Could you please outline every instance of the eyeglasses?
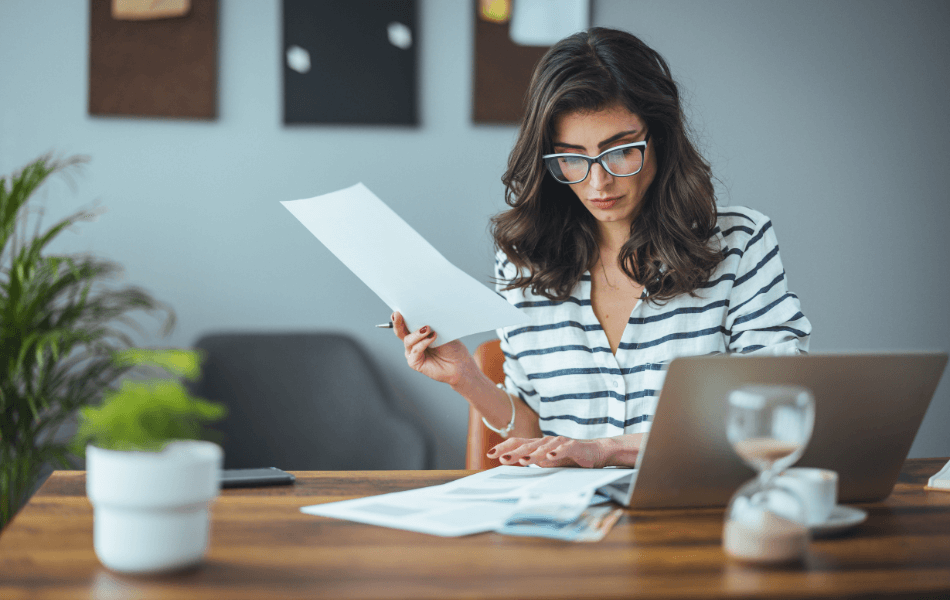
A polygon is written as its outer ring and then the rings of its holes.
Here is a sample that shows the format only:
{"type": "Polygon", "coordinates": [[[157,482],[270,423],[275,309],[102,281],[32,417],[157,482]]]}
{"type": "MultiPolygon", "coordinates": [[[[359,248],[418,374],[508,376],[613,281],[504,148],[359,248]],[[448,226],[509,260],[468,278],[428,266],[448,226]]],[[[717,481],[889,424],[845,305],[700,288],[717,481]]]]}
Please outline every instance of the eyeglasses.
{"type": "Polygon", "coordinates": [[[543,155],[542,159],[552,176],[561,183],[570,184],[578,183],[586,179],[594,162],[599,163],[609,174],[620,177],[628,177],[636,174],[642,169],[647,141],[643,141],[621,145],[609,149],[595,157],[572,153],[560,153],[543,155]]]}

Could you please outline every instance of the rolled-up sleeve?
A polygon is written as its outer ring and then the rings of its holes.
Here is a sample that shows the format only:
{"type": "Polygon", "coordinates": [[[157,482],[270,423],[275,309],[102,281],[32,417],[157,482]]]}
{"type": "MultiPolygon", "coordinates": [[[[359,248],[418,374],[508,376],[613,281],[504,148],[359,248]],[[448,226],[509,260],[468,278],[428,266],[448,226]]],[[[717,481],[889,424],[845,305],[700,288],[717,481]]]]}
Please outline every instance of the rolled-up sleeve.
{"type": "Polygon", "coordinates": [[[811,333],[811,324],[802,312],[798,297],[788,289],[786,273],[782,264],[776,235],[771,221],[758,214],[761,219],[746,242],[737,270],[726,321],[729,351],[744,354],[795,354],[807,352],[811,333]]]}

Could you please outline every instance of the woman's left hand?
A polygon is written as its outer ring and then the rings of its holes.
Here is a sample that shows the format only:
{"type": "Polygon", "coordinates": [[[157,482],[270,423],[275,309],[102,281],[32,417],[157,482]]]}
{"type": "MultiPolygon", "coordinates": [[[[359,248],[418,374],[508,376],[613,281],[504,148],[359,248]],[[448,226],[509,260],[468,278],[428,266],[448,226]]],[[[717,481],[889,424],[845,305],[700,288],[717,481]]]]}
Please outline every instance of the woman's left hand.
{"type": "Polygon", "coordinates": [[[559,436],[548,436],[540,438],[510,438],[492,448],[486,455],[490,458],[498,458],[502,465],[526,466],[533,464],[543,467],[567,467],[600,468],[606,466],[609,458],[605,445],[610,438],[605,438],[590,440],[580,440],[559,436]]]}

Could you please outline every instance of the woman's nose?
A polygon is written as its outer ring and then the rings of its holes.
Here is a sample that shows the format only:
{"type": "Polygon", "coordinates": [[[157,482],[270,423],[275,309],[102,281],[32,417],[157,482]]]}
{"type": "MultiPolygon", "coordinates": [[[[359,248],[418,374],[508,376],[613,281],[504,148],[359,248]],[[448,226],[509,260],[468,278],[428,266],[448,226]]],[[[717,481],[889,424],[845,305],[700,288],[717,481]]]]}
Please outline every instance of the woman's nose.
{"type": "Polygon", "coordinates": [[[589,177],[590,185],[597,190],[603,190],[612,180],[612,176],[600,163],[594,163],[591,167],[589,177]]]}

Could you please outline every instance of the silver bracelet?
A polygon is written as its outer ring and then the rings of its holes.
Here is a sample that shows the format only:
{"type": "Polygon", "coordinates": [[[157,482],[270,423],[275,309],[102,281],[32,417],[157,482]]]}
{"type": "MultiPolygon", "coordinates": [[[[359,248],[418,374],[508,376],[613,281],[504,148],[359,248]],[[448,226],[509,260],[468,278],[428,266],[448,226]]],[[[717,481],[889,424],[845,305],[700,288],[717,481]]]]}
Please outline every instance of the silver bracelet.
{"type": "Polygon", "coordinates": [[[482,419],[483,424],[489,429],[499,434],[503,438],[507,439],[515,425],[515,419],[516,411],[514,402],[510,394],[507,393],[503,384],[499,383],[495,386],[506,393],[505,394],[511,404],[512,412],[511,419],[507,426],[501,429],[497,429],[487,422],[483,415],[482,419]]]}

